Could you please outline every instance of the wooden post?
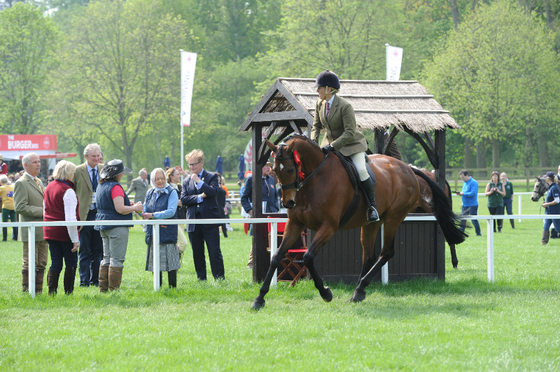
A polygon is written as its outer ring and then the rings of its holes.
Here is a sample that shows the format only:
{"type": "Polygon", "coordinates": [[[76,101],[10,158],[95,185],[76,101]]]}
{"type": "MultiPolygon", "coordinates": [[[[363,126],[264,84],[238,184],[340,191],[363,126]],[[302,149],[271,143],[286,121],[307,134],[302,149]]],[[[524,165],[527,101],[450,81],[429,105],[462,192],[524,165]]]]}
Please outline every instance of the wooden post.
{"type": "MultiPolygon", "coordinates": [[[[252,218],[264,218],[262,208],[262,164],[258,164],[258,150],[262,143],[262,136],[263,124],[259,123],[255,123],[253,127],[252,136],[253,155],[252,162],[252,218]]],[[[262,281],[266,275],[270,264],[270,253],[266,250],[267,244],[262,244],[268,240],[268,230],[266,224],[253,224],[253,241],[252,245],[253,257],[253,280],[257,282],[262,281]]]]}
{"type": "MultiPolygon", "coordinates": [[[[445,179],[446,157],[445,159],[446,135],[446,130],[435,130],[435,152],[437,159],[437,166],[435,170],[435,181],[444,191],[446,190],[445,179]]],[[[441,229],[438,225],[437,230],[437,234],[435,247],[437,250],[436,257],[438,277],[441,281],[445,279],[445,238],[441,229]]]]}

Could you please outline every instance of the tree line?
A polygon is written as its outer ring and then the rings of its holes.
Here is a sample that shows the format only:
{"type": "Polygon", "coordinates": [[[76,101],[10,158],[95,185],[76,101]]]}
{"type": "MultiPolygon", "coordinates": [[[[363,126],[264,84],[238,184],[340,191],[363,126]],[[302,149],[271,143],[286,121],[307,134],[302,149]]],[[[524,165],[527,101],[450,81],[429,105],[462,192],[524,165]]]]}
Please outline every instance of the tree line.
{"type": "MultiPolygon", "coordinates": [[[[251,135],[238,133],[239,126],[277,77],[314,77],[325,68],[334,71],[343,79],[385,79],[385,43],[405,48],[401,80],[418,80],[447,109],[463,129],[447,131],[447,166],[472,168],[554,166],[560,162],[557,133],[559,96],[560,4],[551,0],[404,0],[396,1],[320,0],[116,0],[52,0],[35,3],[17,2],[0,12],[0,129],[2,133],[54,133],[59,135],[59,150],[81,152],[87,143],[100,142],[106,159],[119,157],[132,169],[159,167],[167,154],[174,165],[180,163],[180,60],[179,49],[198,53],[192,112],[192,126],[185,129],[185,149],[203,148],[209,169],[221,154],[226,170],[233,170],[251,135]]],[[[429,164],[421,147],[408,136],[400,133],[396,140],[406,162],[422,166],[429,164]]]]}

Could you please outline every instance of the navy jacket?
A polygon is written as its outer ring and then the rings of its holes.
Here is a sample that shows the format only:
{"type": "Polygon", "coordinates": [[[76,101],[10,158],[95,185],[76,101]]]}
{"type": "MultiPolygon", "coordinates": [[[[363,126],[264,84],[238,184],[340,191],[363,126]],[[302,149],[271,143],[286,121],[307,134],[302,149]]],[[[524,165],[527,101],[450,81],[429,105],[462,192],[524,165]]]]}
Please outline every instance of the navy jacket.
{"type": "MultiPolygon", "coordinates": [[[[276,187],[272,176],[266,176],[266,182],[268,185],[268,192],[264,181],[262,184],[262,188],[263,202],[267,202],[267,210],[263,213],[271,213],[278,212],[277,201],[278,201],[276,187]]],[[[249,176],[246,181],[241,199],[241,203],[245,211],[248,213],[252,208],[251,204],[252,200],[252,176],[249,176]]]]}
{"type": "MultiPolygon", "coordinates": [[[[178,191],[168,185],[166,188],[168,193],[162,193],[156,201],[157,190],[153,188],[148,191],[145,201],[145,211],[148,213],[152,213],[166,210],[168,206],[169,193],[176,192],[178,191]]],[[[178,229],[176,224],[171,225],[160,225],[160,244],[173,244],[177,243],[178,229]]],[[[153,233],[152,231],[153,227],[152,225],[146,225],[146,236],[145,240],[148,246],[153,233]]],[[[175,211],[175,215],[170,219],[176,219],[177,215],[175,211]]]]}
{"type": "MultiPolygon", "coordinates": [[[[197,190],[196,185],[190,176],[185,179],[182,186],[181,201],[183,206],[187,207],[187,219],[194,219],[198,218],[205,219],[216,219],[221,218],[217,201],[217,190],[220,188],[217,174],[203,170],[201,179],[203,182],[200,191],[197,190]],[[205,199],[204,197],[199,205],[197,201],[197,196],[203,192],[207,195],[205,199]],[[198,215],[196,212],[198,204],[198,215]]],[[[188,226],[188,232],[194,232],[196,226],[190,223],[188,226]]]]}
{"type": "MultiPolygon", "coordinates": [[[[97,210],[96,219],[97,221],[110,220],[132,220],[132,213],[125,215],[118,213],[115,208],[113,200],[111,196],[111,191],[113,187],[122,187],[118,182],[111,180],[98,185],[96,192],[96,202],[97,210]]],[[[120,227],[133,227],[133,225],[118,225],[120,226],[102,225],[100,221],[100,225],[95,225],[93,229],[100,231],[120,227]]],[[[124,197],[124,205],[130,205],[130,202],[125,192],[124,197]]]]}

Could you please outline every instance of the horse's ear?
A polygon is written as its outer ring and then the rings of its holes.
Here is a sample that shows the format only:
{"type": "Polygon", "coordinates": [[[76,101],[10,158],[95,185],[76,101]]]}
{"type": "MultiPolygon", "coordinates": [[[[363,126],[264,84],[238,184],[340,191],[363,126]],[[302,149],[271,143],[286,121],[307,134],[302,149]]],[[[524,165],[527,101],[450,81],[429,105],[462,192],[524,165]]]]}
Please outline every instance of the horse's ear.
{"type": "Polygon", "coordinates": [[[267,145],[273,152],[274,153],[278,152],[277,151],[277,146],[275,145],[267,139],[265,137],[265,141],[267,145]]]}
{"type": "Polygon", "coordinates": [[[293,150],[295,146],[296,141],[292,141],[288,146],[287,150],[289,151],[293,151],[293,150]]]}

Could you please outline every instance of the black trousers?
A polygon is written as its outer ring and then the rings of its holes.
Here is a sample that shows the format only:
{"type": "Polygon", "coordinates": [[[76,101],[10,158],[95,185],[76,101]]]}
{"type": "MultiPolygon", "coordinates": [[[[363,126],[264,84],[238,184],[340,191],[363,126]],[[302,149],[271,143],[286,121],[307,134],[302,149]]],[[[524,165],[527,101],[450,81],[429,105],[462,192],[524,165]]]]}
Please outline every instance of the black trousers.
{"type": "MultiPolygon", "coordinates": [[[[103,243],[99,231],[94,230],[94,226],[85,226],[80,230],[79,237],[80,242],[79,255],[79,266],[80,286],[86,286],[93,285],[98,286],[99,268],[103,254],[103,243]]],[[[95,221],[96,211],[91,211],[88,213],[87,220],[90,221],[95,221]]]]}
{"type": "Polygon", "coordinates": [[[215,279],[224,279],[225,275],[223,259],[220,247],[220,238],[218,225],[202,225],[196,224],[194,232],[188,232],[188,234],[193,253],[193,259],[197,276],[199,280],[207,280],[204,242],[208,250],[209,259],[212,273],[215,279]]]}

